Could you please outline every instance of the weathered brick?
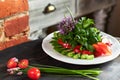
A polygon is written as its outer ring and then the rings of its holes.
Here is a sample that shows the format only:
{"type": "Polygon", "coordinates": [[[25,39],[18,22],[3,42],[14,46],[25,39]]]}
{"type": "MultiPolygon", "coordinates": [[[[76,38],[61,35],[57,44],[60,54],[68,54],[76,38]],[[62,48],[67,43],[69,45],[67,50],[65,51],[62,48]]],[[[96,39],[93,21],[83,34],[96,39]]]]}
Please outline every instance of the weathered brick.
{"type": "Polygon", "coordinates": [[[24,31],[25,31],[26,28],[28,28],[29,21],[27,20],[29,20],[29,16],[27,14],[26,16],[18,17],[17,17],[14,19],[6,20],[4,23],[4,27],[5,35],[8,36],[12,36],[16,34],[18,34],[24,31]]]}
{"type": "Polygon", "coordinates": [[[5,38],[5,36],[4,31],[2,27],[0,27],[0,42],[4,42],[5,38]]]}
{"type": "Polygon", "coordinates": [[[3,42],[0,42],[0,50],[6,49],[5,48],[5,46],[3,42]]]}
{"type": "Polygon", "coordinates": [[[0,18],[3,18],[11,15],[25,11],[28,11],[28,0],[0,0],[0,18]]]}
{"type": "Polygon", "coordinates": [[[4,50],[3,49],[11,47],[25,42],[29,41],[27,35],[23,35],[25,36],[22,36],[18,38],[11,39],[8,41],[4,42],[0,42],[0,50],[4,50]]]}

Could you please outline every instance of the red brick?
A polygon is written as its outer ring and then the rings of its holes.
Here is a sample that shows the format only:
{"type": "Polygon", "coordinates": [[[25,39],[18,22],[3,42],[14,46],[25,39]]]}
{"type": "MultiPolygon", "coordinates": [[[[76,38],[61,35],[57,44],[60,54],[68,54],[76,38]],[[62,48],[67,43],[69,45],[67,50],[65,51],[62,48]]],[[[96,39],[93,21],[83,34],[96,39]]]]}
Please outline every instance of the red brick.
{"type": "Polygon", "coordinates": [[[28,41],[28,40],[27,36],[23,36],[17,39],[11,39],[11,40],[4,43],[5,47],[7,48],[21,43],[28,41]]]}
{"type": "Polygon", "coordinates": [[[12,35],[18,34],[22,32],[27,28],[28,28],[29,21],[29,17],[27,14],[26,16],[20,17],[18,17],[14,19],[5,21],[4,26],[5,35],[8,36],[14,36],[12,35]]]}
{"type": "Polygon", "coordinates": [[[5,46],[3,42],[0,42],[0,50],[6,49],[5,48],[5,46]]]}
{"type": "Polygon", "coordinates": [[[11,15],[25,11],[28,11],[28,0],[4,0],[2,1],[0,0],[0,18],[3,18],[11,15]]]}
{"type": "Polygon", "coordinates": [[[26,36],[22,36],[18,38],[14,39],[10,39],[9,41],[3,42],[0,43],[0,50],[2,50],[6,48],[14,46],[25,42],[29,41],[27,36],[25,35],[26,36]]]}

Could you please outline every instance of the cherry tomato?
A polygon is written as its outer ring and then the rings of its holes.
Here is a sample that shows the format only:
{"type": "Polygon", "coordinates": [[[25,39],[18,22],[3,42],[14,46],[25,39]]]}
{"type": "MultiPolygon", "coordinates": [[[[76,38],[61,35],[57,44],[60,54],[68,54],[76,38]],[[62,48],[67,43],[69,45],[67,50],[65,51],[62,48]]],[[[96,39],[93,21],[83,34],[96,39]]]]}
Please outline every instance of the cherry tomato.
{"type": "Polygon", "coordinates": [[[18,66],[22,69],[24,69],[28,67],[29,63],[28,59],[24,59],[20,60],[20,62],[18,64],[18,66]]]}
{"type": "Polygon", "coordinates": [[[83,54],[88,54],[89,55],[93,53],[87,50],[83,50],[82,53],[83,54]]]}
{"type": "Polygon", "coordinates": [[[64,43],[62,44],[63,48],[69,48],[67,49],[71,48],[71,45],[69,43],[64,43]]]}
{"type": "Polygon", "coordinates": [[[7,63],[7,68],[13,68],[17,67],[18,61],[18,59],[14,57],[14,58],[9,59],[7,63]]]}
{"type": "Polygon", "coordinates": [[[34,68],[30,68],[27,73],[28,77],[33,80],[38,80],[39,79],[41,74],[40,75],[40,70],[38,68],[32,67],[34,68]]]}

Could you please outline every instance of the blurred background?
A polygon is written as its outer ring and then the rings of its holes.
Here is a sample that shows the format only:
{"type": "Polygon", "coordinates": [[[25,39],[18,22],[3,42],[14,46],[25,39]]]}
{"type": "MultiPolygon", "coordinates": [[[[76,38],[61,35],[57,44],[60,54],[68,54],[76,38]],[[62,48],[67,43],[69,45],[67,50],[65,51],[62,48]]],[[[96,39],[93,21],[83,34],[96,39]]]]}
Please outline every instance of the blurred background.
{"type": "Polygon", "coordinates": [[[118,37],[119,36],[120,38],[120,26],[119,28],[120,22],[120,9],[119,11],[120,5],[120,0],[29,0],[30,16],[30,38],[32,39],[36,39],[41,37],[45,37],[48,34],[56,30],[57,30],[56,26],[64,17],[65,16],[70,16],[69,12],[68,11],[65,6],[69,7],[75,19],[79,19],[80,17],[85,16],[91,18],[95,20],[96,27],[102,31],[103,31],[114,36],[118,37]]]}

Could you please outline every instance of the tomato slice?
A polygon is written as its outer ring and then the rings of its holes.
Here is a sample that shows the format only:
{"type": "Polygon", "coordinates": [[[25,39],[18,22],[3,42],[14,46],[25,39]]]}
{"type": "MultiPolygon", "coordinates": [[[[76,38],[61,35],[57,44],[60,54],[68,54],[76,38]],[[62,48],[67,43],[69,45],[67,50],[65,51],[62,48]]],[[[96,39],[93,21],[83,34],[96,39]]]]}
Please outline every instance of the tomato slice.
{"type": "Polygon", "coordinates": [[[102,49],[106,56],[107,55],[111,55],[111,49],[110,48],[107,44],[100,42],[99,41],[98,46],[100,46],[101,49],[102,47],[102,49]]]}
{"type": "Polygon", "coordinates": [[[104,43],[100,42],[96,43],[98,44],[93,44],[93,46],[95,49],[94,55],[97,57],[100,56],[107,55],[111,55],[111,51],[108,45],[104,43]]]}

